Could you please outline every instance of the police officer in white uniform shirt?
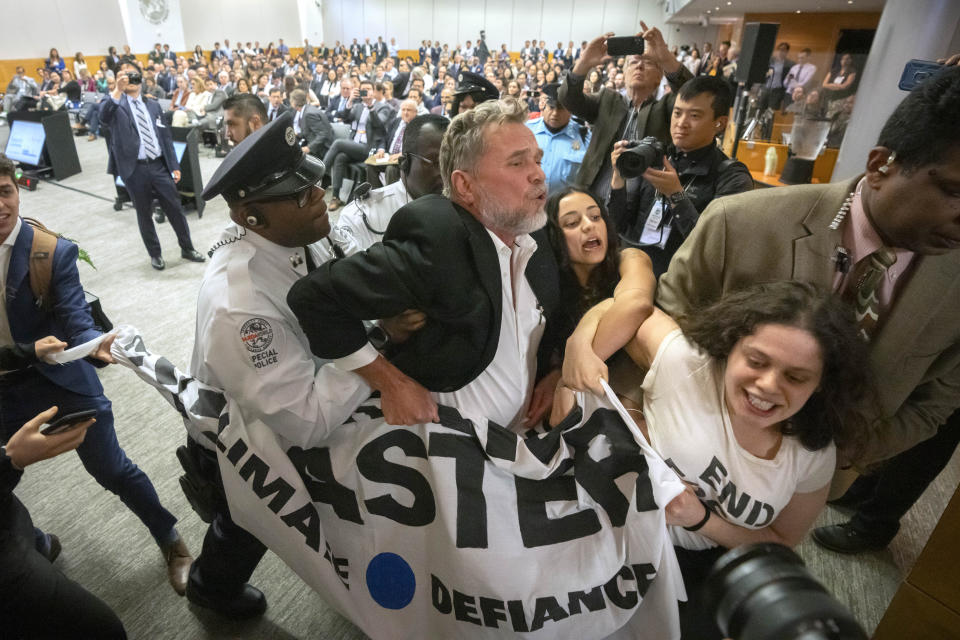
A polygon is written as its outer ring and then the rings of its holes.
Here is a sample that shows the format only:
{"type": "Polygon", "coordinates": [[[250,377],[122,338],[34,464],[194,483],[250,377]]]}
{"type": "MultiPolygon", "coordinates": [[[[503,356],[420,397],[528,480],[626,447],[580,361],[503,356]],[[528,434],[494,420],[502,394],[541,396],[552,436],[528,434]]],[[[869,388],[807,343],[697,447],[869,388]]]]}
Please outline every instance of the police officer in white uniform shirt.
{"type": "Polygon", "coordinates": [[[331,235],[346,255],[367,249],[376,242],[380,242],[394,213],[409,202],[427,194],[440,194],[443,186],[439,166],[439,152],[444,133],[450,121],[443,116],[428,114],[415,117],[407,126],[404,136],[399,164],[400,170],[400,180],[384,187],[373,190],[367,196],[357,198],[343,209],[331,235]]]}
{"type": "MultiPolygon", "coordinates": [[[[207,201],[221,194],[229,205],[231,221],[209,253],[210,259],[199,293],[195,344],[190,368],[191,376],[224,391],[232,413],[240,410],[245,421],[262,420],[285,442],[304,444],[343,423],[371,390],[359,377],[330,366],[318,367],[297,321],[284,300],[289,287],[320,260],[312,244],[324,238],[330,230],[322,189],[317,185],[325,170],[321,160],[302,152],[292,126],[292,113],[287,113],[248,136],[224,160],[202,194],[207,201]]],[[[226,508],[218,510],[204,540],[203,551],[191,567],[186,596],[192,602],[231,618],[256,617],[267,608],[263,593],[246,583],[266,549],[257,539],[233,522],[226,508]]],[[[196,463],[217,477],[216,460],[208,456],[196,463]]],[[[203,455],[207,451],[191,440],[189,445],[192,455],[203,455]]]]}

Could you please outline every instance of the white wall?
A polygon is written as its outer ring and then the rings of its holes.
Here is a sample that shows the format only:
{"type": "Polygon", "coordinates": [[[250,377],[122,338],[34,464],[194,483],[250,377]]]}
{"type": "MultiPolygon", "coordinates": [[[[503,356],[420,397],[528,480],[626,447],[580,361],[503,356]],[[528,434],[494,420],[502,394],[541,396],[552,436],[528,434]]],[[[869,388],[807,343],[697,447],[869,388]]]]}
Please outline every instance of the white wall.
{"type": "Polygon", "coordinates": [[[156,43],[168,43],[173,51],[183,51],[186,47],[184,40],[183,24],[180,8],[180,0],[167,0],[161,5],[141,4],[140,0],[120,0],[119,7],[127,37],[127,42],[134,52],[151,51],[156,43]]]}
{"type": "Polygon", "coordinates": [[[663,9],[656,0],[331,0],[323,0],[324,40],[330,46],[337,40],[346,44],[356,37],[361,44],[366,36],[373,41],[381,35],[388,41],[393,36],[401,49],[416,49],[422,39],[428,38],[452,45],[462,44],[468,39],[475,43],[482,28],[486,30],[488,46],[493,50],[505,42],[512,51],[520,50],[525,40],[542,39],[553,49],[558,41],[579,43],[609,31],[624,35],[637,32],[641,19],[651,26],[662,25],[663,9]]]}
{"type": "Polygon", "coordinates": [[[125,33],[117,0],[49,0],[42,2],[3,0],[2,5],[3,36],[0,40],[0,59],[46,58],[51,47],[57,48],[63,58],[72,57],[78,50],[87,55],[104,55],[110,45],[120,46],[125,43],[125,33]]]}
{"type": "Polygon", "coordinates": [[[259,40],[264,47],[271,41],[275,43],[282,37],[288,46],[302,46],[303,39],[300,22],[300,13],[297,0],[185,0],[181,8],[186,49],[191,49],[198,43],[205,49],[211,49],[214,43],[229,39],[233,47],[238,42],[259,40]]]}
{"type": "Polygon", "coordinates": [[[297,42],[297,46],[302,45],[303,38],[307,38],[314,45],[319,44],[323,39],[323,15],[322,4],[327,0],[297,0],[300,22],[302,38],[297,42]]]}
{"type": "Polygon", "coordinates": [[[511,50],[519,50],[525,39],[543,39],[551,49],[558,42],[589,40],[608,30],[623,35],[637,31],[640,20],[661,27],[669,45],[715,39],[716,27],[704,28],[694,25],[667,25],[662,22],[662,8],[656,0],[403,0],[318,0],[284,0],[175,0],[170,4],[179,7],[182,24],[183,47],[178,46],[176,25],[168,25],[170,36],[156,36],[157,27],[142,33],[123,24],[120,5],[137,8],[137,0],[48,0],[42,3],[2,0],[3,5],[16,3],[15,16],[12,9],[3,13],[7,28],[0,42],[0,59],[46,57],[50,47],[56,47],[67,58],[79,50],[88,55],[104,54],[109,46],[129,43],[138,54],[147,52],[155,41],[169,42],[175,50],[191,50],[196,43],[209,50],[215,41],[259,40],[263,46],[282,37],[289,46],[301,46],[305,36],[314,44],[324,41],[331,46],[336,39],[348,43],[354,38],[395,37],[400,48],[416,48],[426,36],[453,45],[469,39],[476,42],[481,27],[487,31],[487,41],[492,51],[505,42],[511,50]],[[9,28],[15,18],[17,28],[9,28]]]}

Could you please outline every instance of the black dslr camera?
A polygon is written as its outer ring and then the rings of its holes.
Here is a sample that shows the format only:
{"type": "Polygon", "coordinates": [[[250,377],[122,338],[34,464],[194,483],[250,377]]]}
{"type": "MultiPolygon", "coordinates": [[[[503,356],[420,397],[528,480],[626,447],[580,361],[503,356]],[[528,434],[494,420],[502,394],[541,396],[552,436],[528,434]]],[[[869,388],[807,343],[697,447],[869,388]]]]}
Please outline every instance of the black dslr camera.
{"type": "Polygon", "coordinates": [[[704,584],[705,612],[714,615],[718,626],[725,636],[737,640],[868,640],[866,634],[848,610],[827,591],[806,568],[802,560],[788,548],[778,544],[761,543],[741,546],[727,552],[715,563],[704,584]]]}
{"type": "Polygon", "coordinates": [[[638,141],[631,141],[627,143],[627,147],[617,159],[616,168],[624,178],[632,178],[640,176],[649,168],[663,168],[664,146],[659,140],[652,136],[648,136],[638,141]]]}
{"type": "Polygon", "coordinates": [[[142,83],[142,77],[141,73],[137,72],[131,72],[127,74],[128,83],[132,85],[137,85],[142,83]]]}

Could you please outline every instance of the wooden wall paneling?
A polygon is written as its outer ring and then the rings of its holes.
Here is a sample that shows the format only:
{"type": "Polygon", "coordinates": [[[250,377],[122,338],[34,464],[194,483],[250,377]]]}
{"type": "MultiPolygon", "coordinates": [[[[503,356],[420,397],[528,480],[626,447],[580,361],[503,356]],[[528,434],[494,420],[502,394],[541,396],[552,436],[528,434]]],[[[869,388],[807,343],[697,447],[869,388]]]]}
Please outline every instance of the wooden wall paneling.
{"type": "Polygon", "coordinates": [[[791,46],[789,57],[794,60],[798,51],[804,48],[812,49],[811,61],[818,67],[814,80],[819,85],[833,61],[836,44],[842,29],[876,29],[880,18],[880,12],[849,13],[749,13],[744,15],[744,22],[774,22],[780,25],[776,42],[788,42],[791,46]]]}

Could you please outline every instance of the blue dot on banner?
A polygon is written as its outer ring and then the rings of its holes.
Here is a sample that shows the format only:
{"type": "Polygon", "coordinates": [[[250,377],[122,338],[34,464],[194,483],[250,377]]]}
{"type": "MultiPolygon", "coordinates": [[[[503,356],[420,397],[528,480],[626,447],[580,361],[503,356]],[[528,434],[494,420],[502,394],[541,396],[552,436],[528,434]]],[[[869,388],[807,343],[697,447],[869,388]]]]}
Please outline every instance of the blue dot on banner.
{"type": "Polygon", "coordinates": [[[399,555],[392,553],[382,553],[375,556],[368,565],[365,576],[368,589],[373,599],[381,606],[388,609],[401,609],[407,606],[413,599],[416,588],[416,580],[413,572],[408,563],[399,555]]]}

